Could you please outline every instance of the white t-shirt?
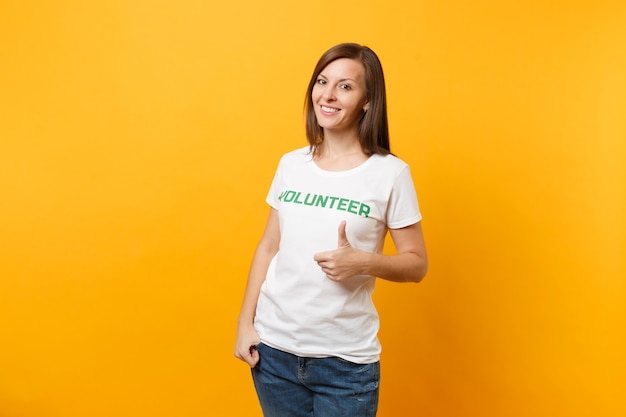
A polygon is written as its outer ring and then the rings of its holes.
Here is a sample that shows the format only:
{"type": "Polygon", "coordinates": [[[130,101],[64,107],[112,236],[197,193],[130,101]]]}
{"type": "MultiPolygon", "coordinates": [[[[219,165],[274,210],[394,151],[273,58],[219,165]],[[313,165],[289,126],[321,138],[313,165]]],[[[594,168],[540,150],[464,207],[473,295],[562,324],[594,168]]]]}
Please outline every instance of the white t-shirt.
{"type": "Polygon", "coordinates": [[[379,319],[371,298],[375,282],[374,276],[356,276],[340,283],[328,279],[313,258],[316,253],[337,248],[339,223],[346,219],[346,235],[352,247],[364,251],[381,253],[387,229],[402,228],[421,221],[421,216],[415,191],[408,165],[393,155],[373,155],[358,167],[346,171],[334,172],[322,170],[312,161],[312,155],[307,147],[285,154],[281,159],[266,200],[279,214],[281,238],[279,251],[271,262],[259,296],[254,325],[264,344],[303,357],[321,357],[336,356],[355,363],[370,363],[378,361],[381,349],[378,339],[379,319]]]}

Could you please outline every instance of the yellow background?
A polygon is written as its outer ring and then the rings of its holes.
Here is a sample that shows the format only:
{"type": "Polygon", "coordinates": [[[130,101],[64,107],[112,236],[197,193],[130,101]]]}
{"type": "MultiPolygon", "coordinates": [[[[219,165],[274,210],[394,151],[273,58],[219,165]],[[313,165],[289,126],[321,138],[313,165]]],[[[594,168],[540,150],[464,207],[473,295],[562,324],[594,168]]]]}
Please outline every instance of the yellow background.
{"type": "Polygon", "coordinates": [[[387,74],[392,150],[411,165],[422,208],[431,269],[421,285],[379,283],[375,296],[382,320],[383,366],[380,417],[625,416],[626,410],[626,5],[622,0],[568,1],[363,0],[299,2],[293,0],[212,2],[195,0],[37,1],[1,0],[0,13],[0,417],[261,416],[247,368],[232,356],[236,321],[249,263],[268,211],[264,198],[280,154],[305,144],[302,113],[305,88],[316,60],[329,47],[344,40],[368,44],[379,54],[387,74]]]}

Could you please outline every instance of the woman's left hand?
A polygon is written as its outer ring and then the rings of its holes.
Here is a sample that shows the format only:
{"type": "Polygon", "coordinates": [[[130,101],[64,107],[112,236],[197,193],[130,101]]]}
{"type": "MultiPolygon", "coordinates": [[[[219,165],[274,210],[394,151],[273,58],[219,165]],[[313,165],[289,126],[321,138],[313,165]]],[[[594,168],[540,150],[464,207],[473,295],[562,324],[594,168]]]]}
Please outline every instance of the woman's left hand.
{"type": "Polygon", "coordinates": [[[320,267],[323,273],[331,280],[341,282],[353,276],[363,274],[364,256],[366,253],[353,248],[347,238],[345,230],[346,228],[346,221],[342,221],[339,226],[338,233],[338,245],[337,249],[318,253],[314,255],[314,259],[320,267]]]}

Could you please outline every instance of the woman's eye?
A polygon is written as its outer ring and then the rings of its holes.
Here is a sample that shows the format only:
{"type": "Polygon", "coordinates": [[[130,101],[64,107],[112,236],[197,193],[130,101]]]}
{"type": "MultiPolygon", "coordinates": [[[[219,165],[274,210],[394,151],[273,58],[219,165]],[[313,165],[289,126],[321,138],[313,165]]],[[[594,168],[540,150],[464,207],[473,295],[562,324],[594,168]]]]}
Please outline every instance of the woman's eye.
{"type": "Polygon", "coordinates": [[[326,80],[322,79],[318,79],[317,82],[319,84],[326,84],[326,80]]]}
{"type": "Polygon", "coordinates": [[[349,84],[341,84],[340,87],[342,89],[348,90],[352,88],[351,87],[349,84]]]}

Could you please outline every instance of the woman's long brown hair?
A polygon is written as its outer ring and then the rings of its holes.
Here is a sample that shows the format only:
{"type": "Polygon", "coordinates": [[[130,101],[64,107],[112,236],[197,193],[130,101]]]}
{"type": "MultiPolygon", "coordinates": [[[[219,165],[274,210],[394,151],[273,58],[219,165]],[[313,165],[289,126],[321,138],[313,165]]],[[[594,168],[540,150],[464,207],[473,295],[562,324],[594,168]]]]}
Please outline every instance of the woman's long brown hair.
{"type": "Polygon", "coordinates": [[[312,151],[315,151],[317,144],[323,141],[324,133],[317,121],[312,100],[312,91],[319,75],[328,64],[338,59],[346,58],[355,60],[361,63],[364,68],[365,92],[369,107],[359,121],[358,130],[358,135],[363,151],[368,155],[377,153],[385,155],[390,153],[390,147],[387,114],[386,91],[383,70],[378,56],[368,47],[353,43],[345,43],[334,46],[324,53],[317,63],[307,89],[305,101],[306,135],[312,151]]]}

